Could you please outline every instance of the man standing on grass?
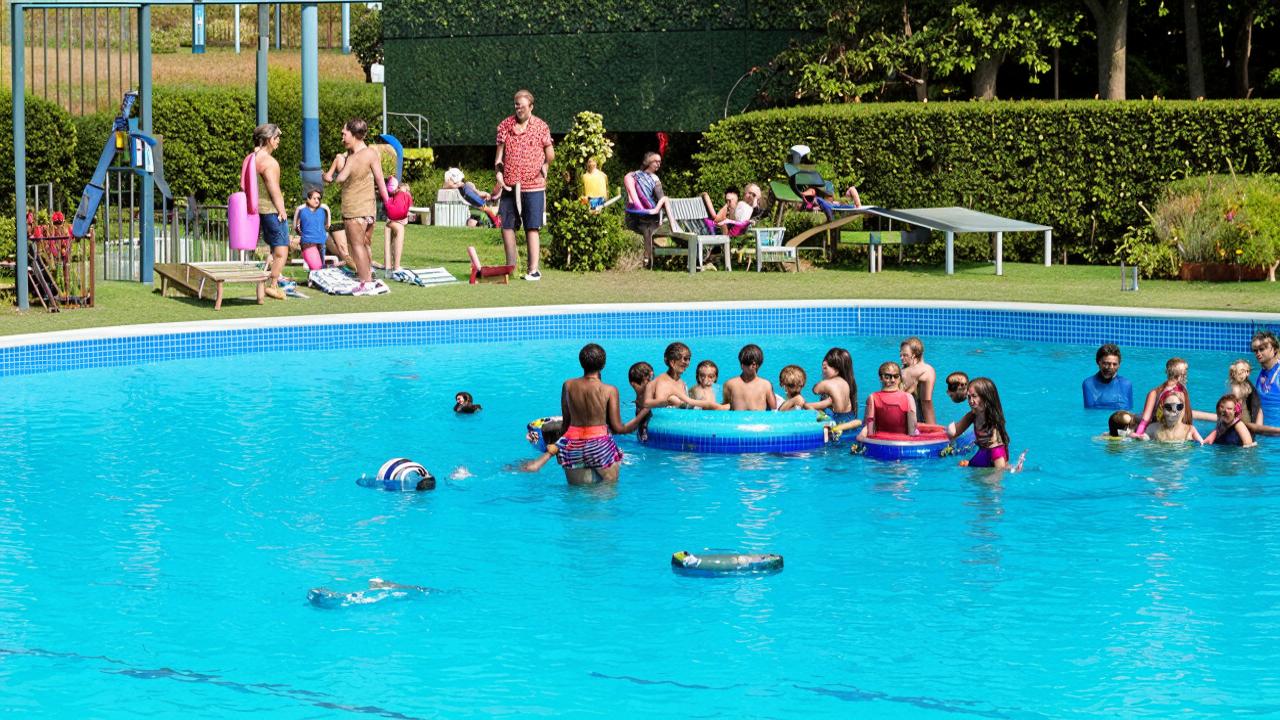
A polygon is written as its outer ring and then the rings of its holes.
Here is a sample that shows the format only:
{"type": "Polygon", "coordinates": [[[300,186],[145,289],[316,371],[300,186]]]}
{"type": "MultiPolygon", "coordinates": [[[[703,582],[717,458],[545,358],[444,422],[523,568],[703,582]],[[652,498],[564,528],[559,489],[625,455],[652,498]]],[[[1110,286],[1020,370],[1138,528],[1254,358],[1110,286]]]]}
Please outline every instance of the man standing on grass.
{"type": "Polygon", "coordinates": [[[333,181],[341,185],[341,204],[343,223],[359,283],[352,295],[361,296],[386,294],[389,290],[381,280],[373,281],[372,273],[371,240],[376,217],[376,199],[379,194],[385,203],[389,197],[382,172],[380,153],[366,145],[367,123],[361,119],[351,119],[343,126],[342,141],[348,152],[344,165],[333,181]]]}
{"type": "Polygon", "coordinates": [[[515,265],[519,262],[514,232],[523,225],[527,241],[529,271],[523,278],[528,281],[541,280],[539,266],[540,242],[539,233],[545,214],[545,187],[550,165],[554,158],[551,135],[546,123],[532,114],[534,98],[528,90],[521,89],[514,94],[514,113],[497,126],[495,167],[497,184],[503,188],[498,207],[502,225],[501,231],[508,265],[515,265]]]}

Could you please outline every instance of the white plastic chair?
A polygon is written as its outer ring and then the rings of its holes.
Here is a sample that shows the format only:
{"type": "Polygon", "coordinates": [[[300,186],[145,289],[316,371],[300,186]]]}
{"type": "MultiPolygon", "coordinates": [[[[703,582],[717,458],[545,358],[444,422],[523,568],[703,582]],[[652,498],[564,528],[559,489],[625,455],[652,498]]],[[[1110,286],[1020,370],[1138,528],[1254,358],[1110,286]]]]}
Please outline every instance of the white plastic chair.
{"type": "Polygon", "coordinates": [[[756,241],[755,249],[757,272],[761,271],[764,262],[785,262],[790,261],[795,263],[796,271],[800,271],[797,252],[797,248],[784,245],[785,228],[779,227],[765,227],[763,228],[752,228],[756,241]]]}

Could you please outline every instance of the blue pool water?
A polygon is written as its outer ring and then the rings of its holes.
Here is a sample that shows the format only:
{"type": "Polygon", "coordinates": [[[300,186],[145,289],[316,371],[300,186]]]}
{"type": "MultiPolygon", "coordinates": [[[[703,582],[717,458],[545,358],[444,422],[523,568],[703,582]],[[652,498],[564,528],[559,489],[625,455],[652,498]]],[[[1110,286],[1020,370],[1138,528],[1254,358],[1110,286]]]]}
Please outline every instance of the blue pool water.
{"type": "MultiPolygon", "coordinates": [[[[1028,449],[1027,471],[996,484],[950,460],[879,465],[838,448],[798,455],[697,456],[622,444],[628,458],[617,487],[569,488],[554,463],[535,475],[508,468],[536,454],[521,437],[528,419],[557,412],[559,382],[576,371],[577,343],[543,342],[256,355],[6,379],[0,403],[0,554],[0,709],[42,717],[137,717],[410,718],[499,716],[1016,718],[1280,715],[1280,520],[1279,441],[1251,451],[1104,443],[1091,437],[1105,429],[1106,413],[1080,410],[1079,381],[1093,369],[1093,347],[927,340],[927,358],[940,369],[991,375],[1001,390],[1016,450],[1028,449]],[[709,547],[784,554],[787,568],[769,577],[689,578],[671,572],[670,553],[709,547]],[[395,455],[418,459],[443,479],[436,491],[416,496],[361,488],[353,481],[395,455]],[[326,611],[306,602],[310,588],[358,591],[373,577],[435,589],[426,595],[326,611]],[[454,392],[470,389],[486,409],[473,417],[451,413],[454,392]],[[459,465],[472,476],[444,480],[459,465]]],[[[828,346],[849,347],[864,398],[880,361],[897,357],[897,338],[763,337],[766,377],[795,361],[815,376],[828,346]]],[[[1196,405],[1210,410],[1234,353],[1187,353],[1196,405]]],[[[625,388],[626,366],[641,358],[659,366],[664,340],[609,341],[605,379],[625,388]]],[[[1122,372],[1144,390],[1159,379],[1168,351],[1127,350],[1122,372]]],[[[691,340],[695,362],[710,357],[730,377],[739,340],[691,340]]],[[[938,392],[944,420],[960,413],[938,392]]]]}

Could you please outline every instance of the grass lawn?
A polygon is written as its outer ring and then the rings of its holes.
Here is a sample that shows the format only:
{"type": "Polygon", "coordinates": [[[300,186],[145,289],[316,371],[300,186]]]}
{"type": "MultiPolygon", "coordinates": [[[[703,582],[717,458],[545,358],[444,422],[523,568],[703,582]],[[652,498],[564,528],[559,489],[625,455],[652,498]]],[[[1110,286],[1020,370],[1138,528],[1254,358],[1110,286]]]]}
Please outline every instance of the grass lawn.
{"type": "MultiPolygon", "coordinates": [[[[467,285],[466,246],[475,244],[484,262],[497,263],[503,257],[497,230],[434,228],[410,225],[406,242],[405,267],[446,266],[461,282],[450,286],[422,288],[392,282],[390,295],[365,298],[331,296],[306,288],[309,299],[267,300],[267,305],[255,305],[248,285],[230,288],[245,299],[227,299],[221,311],[213,312],[212,303],[183,297],[163,298],[141,283],[98,282],[97,308],[49,314],[37,306],[24,314],[11,309],[0,316],[0,335],[114,325],[272,316],[583,303],[882,298],[1006,301],[1273,312],[1280,310],[1280,283],[1187,283],[1175,281],[1143,281],[1140,292],[1120,292],[1117,268],[1006,263],[1004,277],[996,277],[989,263],[958,264],[955,276],[947,277],[941,267],[897,266],[888,261],[884,272],[871,276],[859,262],[847,267],[807,269],[800,273],[778,271],[776,264],[763,273],[751,271],[688,273],[681,269],[577,274],[547,270],[538,284],[515,279],[510,284],[467,285]]],[[[305,276],[300,267],[288,271],[299,280],[305,276]]]]}

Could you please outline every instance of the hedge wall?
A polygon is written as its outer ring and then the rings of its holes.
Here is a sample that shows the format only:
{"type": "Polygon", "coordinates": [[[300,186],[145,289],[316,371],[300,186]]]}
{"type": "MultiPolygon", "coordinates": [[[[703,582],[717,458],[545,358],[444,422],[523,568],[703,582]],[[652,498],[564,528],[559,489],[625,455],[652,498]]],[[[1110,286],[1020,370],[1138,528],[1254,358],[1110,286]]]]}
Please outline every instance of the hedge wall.
{"type": "MultiPolygon", "coordinates": [[[[253,89],[181,89],[157,88],[153,100],[154,131],[164,139],[165,176],[177,198],[194,194],[212,204],[220,204],[237,188],[240,164],[245,154],[252,149],[252,132],[257,120],[253,89]]],[[[301,202],[301,109],[300,82],[297,74],[273,73],[270,82],[269,119],[282,127],[283,140],[276,154],[282,168],[281,188],[288,203],[301,202]]],[[[380,121],[381,99],[378,86],[359,83],[320,83],[321,156],[323,169],[341,148],[340,130],[345,120],[360,116],[370,122],[372,135],[380,121]]],[[[75,149],[82,169],[74,195],[92,172],[114,115],[109,113],[75,118],[80,140],[75,149]]]]}
{"type": "Polygon", "coordinates": [[[431,120],[433,144],[492,144],[495,125],[511,111],[511,95],[525,86],[538,98],[536,112],[550,122],[553,132],[567,132],[577,111],[601,112],[612,131],[701,131],[721,116],[731,90],[734,109],[739,110],[757,93],[759,76],[751,76],[734,90],[733,85],[753,67],[764,66],[798,34],[800,6],[778,0],[726,0],[704,3],[680,3],[667,0],[531,0],[519,3],[491,0],[446,4],[431,0],[393,0],[385,4],[382,16],[389,106],[396,111],[422,113],[431,120]]]}
{"type": "MultiPolygon", "coordinates": [[[[432,144],[493,144],[496,125],[511,112],[513,92],[527,86],[536,96],[535,112],[549,123],[554,133],[566,133],[575,114],[586,109],[603,114],[611,131],[701,131],[722,115],[725,100],[735,82],[752,66],[762,64],[786,47],[791,34],[779,31],[700,31],[679,33],[604,34],[585,36],[553,35],[513,40],[495,37],[409,40],[387,40],[384,48],[388,70],[388,97],[391,110],[422,113],[430,119],[432,144]],[[458,68],[483,68],[483,80],[469,81],[458,68]]],[[[732,92],[737,111],[756,93],[755,77],[750,78],[732,92]]]]}
{"type": "MultiPolygon", "coordinates": [[[[76,130],[68,114],[56,105],[28,95],[26,99],[26,160],[27,182],[31,184],[53,182],[57,189],[74,184],[79,176],[75,154],[76,130]]],[[[4,158],[5,171],[0,172],[0,211],[10,216],[14,211],[16,197],[13,172],[14,155],[12,114],[7,112],[0,118],[0,157],[4,158]]],[[[0,103],[7,107],[12,107],[12,96],[7,92],[0,91],[0,103]]],[[[78,186],[74,194],[80,195],[78,186]]]]}
{"type": "MultiPolygon", "coordinates": [[[[839,185],[856,181],[865,202],[898,208],[959,205],[1052,226],[1058,242],[1067,242],[1073,253],[1091,261],[1110,261],[1116,242],[1130,226],[1146,222],[1139,201],[1149,205],[1166,182],[1189,175],[1220,172],[1274,172],[1280,169],[1280,102],[1255,100],[1198,102],[1137,101],[1009,102],[937,104],[877,104],[810,107],[745,114],[717,123],[704,135],[702,151],[696,155],[701,185],[713,193],[726,186],[785,177],[782,168],[789,146],[800,143],[811,146],[815,160],[830,165],[839,185]]],[[[1034,255],[1034,242],[1023,253],[1034,255]]]]}

